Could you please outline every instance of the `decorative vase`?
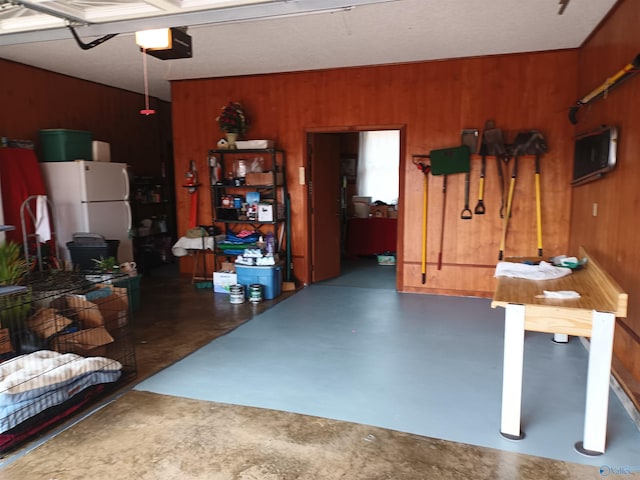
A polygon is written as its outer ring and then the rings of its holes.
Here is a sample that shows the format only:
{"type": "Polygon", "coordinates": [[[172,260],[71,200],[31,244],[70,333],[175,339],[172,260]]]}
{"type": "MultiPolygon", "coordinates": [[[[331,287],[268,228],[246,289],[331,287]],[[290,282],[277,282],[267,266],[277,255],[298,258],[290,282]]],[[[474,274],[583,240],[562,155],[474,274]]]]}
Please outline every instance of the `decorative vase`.
{"type": "Polygon", "coordinates": [[[231,149],[236,149],[236,142],[238,137],[238,133],[234,132],[226,132],[225,135],[226,138],[228,143],[228,148],[231,149]]]}

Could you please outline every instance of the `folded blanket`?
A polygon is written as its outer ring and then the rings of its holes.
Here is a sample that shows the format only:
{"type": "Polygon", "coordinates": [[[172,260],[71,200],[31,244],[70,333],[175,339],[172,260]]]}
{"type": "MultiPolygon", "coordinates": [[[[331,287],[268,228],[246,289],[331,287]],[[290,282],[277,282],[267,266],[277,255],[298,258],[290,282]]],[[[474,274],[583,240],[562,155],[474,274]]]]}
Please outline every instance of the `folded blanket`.
{"type": "Polygon", "coordinates": [[[531,265],[522,263],[506,262],[499,262],[496,267],[495,277],[505,276],[506,277],[530,279],[531,280],[547,280],[560,278],[572,273],[571,268],[560,267],[556,267],[545,261],[541,261],[539,265],[531,265]]]}
{"type": "Polygon", "coordinates": [[[19,356],[0,364],[0,406],[6,405],[41,395],[46,390],[59,388],[75,378],[92,372],[103,371],[118,371],[122,369],[122,365],[115,360],[104,357],[83,357],[72,353],[62,354],[52,351],[43,350],[19,356]]]}

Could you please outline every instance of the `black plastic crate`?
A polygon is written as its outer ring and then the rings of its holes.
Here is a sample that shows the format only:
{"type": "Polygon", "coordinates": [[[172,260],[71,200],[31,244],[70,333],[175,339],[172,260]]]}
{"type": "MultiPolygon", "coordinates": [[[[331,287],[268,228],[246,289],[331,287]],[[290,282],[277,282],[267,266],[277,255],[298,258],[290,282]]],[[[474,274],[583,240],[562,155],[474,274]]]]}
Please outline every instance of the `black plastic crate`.
{"type": "Polygon", "coordinates": [[[98,242],[94,244],[88,243],[67,242],[66,245],[70,253],[72,262],[75,269],[82,271],[91,271],[96,269],[94,259],[113,257],[117,260],[118,254],[119,240],[106,240],[104,243],[98,242]]]}

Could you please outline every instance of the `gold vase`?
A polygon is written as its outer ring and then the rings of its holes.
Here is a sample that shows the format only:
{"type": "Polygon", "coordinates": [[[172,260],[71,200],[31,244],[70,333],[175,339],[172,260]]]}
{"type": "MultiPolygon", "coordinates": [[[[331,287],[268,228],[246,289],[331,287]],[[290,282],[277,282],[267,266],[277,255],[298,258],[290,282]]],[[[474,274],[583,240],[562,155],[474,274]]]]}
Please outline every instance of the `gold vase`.
{"type": "Polygon", "coordinates": [[[238,133],[232,132],[226,132],[225,135],[226,138],[228,143],[228,148],[231,149],[236,149],[236,142],[238,137],[238,133]]]}

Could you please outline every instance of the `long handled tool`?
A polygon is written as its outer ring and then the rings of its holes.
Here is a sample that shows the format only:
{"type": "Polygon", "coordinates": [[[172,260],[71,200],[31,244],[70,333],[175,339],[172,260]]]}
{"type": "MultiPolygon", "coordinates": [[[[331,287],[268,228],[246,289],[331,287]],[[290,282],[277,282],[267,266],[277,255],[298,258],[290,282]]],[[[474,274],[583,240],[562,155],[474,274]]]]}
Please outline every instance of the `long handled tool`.
{"type": "Polygon", "coordinates": [[[444,238],[445,223],[446,211],[446,202],[447,180],[447,175],[443,175],[442,194],[443,192],[442,211],[441,220],[440,243],[438,258],[437,269],[441,271],[442,265],[442,261],[444,238]]]}
{"type": "Polygon", "coordinates": [[[486,168],[486,149],[483,143],[481,150],[481,166],[479,182],[478,198],[478,202],[475,207],[474,212],[477,215],[481,215],[485,214],[485,207],[483,199],[484,195],[484,188],[486,168]]]}
{"type": "Polygon", "coordinates": [[[576,105],[569,109],[569,119],[572,124],[577,124],[577,113],[580,108],[600,98],[605,96],[608,92],[636,74],[640,71],[640,53],[634,59],[602,84],[576,102],[576,105]]]}
{"type": "Polygon", "coordinates": [[[429,157],[422,155],[414,155],[413,162],[424,175],[423,196],[422,235],[422,247],[421,268],[422,284],[426,283],[427,250],[427,236],[428,202],[428,175],[431,167],[418,159],[429,157]]]}
{"type": "Polygon", "coordinates": [[[498,260],[503,260],[509,221],[512,205],[515,186],[517,175],[518,159],[519,153],[516,153],[515,156],[509,188],[506,206],[506,210],[504,214],[503,221],[503,228],[500,246],[499,256],[498,260]]]}
{"type": "Polygon", "coordinates": [[[535,158],[535,182],[536,204],[536,212],[537,234],[537,238],[538,256],[541,257],[543,256],[542,238],[542,227],[541,204],[540,181],[540,153],[536,153],[535,158]]]}
{"type": "Polygon", "coordinates": [[[495,156],[496,158],[496,166],[500,184],[501,192],[500,218],[504,218],[505,196],[505,177],[503,172],[502,163],[505,158],[508,158],[501,129],[495,127],[495,122],[492,120],[486,120],[483,133],[483,141],[486,155],[495,156]]]}
{"type": "MultiPolygon", "coordinates": [[[[461,133],[461,143],[469,148],[469,153],[475,153],[477,150],[477,146],[479,135],[478,129],[464,129],[461,133]]],[[[465,220],[472,219],[472,212],[469,207],[470,177],[470,168],[465,174],[464,199],[464,207],[460,214],[460,218],[465,220]]]]}
{"type": "Polygon", "coordinates": [[[423,220],[422,243],[421,273],[422,275],[422,284],[426,284],[426,276],[427,254],[427,226],[428,204],[428,179],[429,167],[423,165],[422,170],[424,174],[423,203],[423,220]]]}

